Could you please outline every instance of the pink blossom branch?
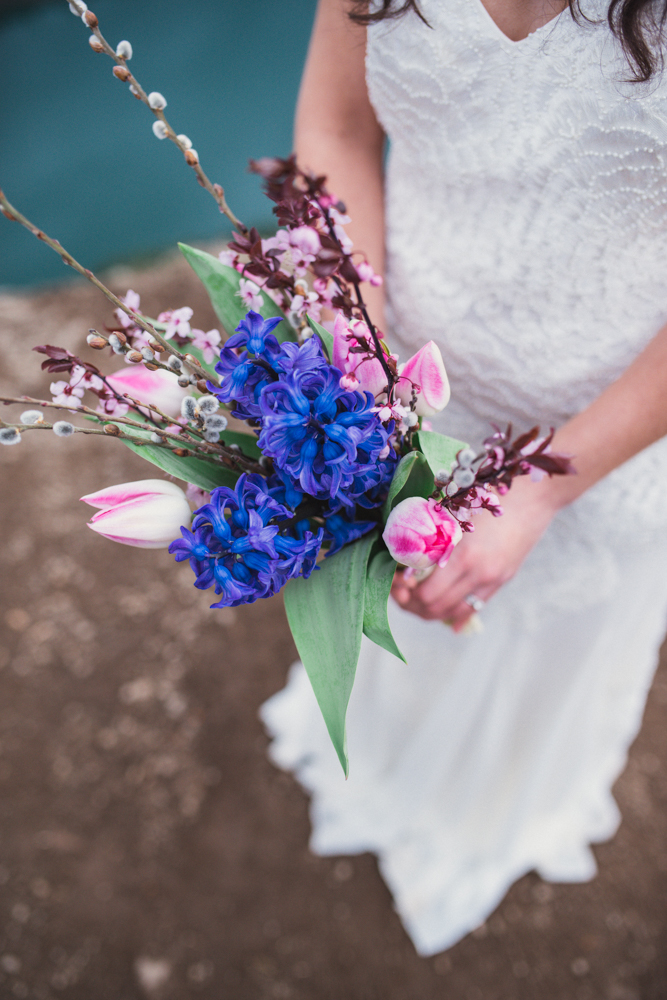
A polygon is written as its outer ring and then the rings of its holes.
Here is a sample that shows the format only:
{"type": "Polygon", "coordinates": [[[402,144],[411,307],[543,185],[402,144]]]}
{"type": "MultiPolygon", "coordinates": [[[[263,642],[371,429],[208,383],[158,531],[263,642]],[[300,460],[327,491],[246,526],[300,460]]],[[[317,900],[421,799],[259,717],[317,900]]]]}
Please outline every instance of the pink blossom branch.
{"type": "Polygon", "coordinates": [[[118,52],[112,48],[101,33],[97,16],[76,0],[68,0],[70,9],[76,10],[86,26],[92,31],[97,43],[91,45],[95,51],[104,52],[113,59],[116,64],[114,75],[120,80],[129,84],[132,93],[147,106],[164,127],[163,138],[169,138],[182,152],[188,165],[194,170],[200,185],[214,198],[220,210],[241,232],[246,233],[248,229],[236,216],[229,207],[225,199],[224,190],[220,184],[212,183],[200,165],[198,155],[188,142],[184,142],[184,137],[177,134],[166,119],[163,109],[166,105],[166,101],[151,101],[151,97],[161,97],[161,95],[147,94],[127,66],[127,58],[122,49],[118,52]]]}

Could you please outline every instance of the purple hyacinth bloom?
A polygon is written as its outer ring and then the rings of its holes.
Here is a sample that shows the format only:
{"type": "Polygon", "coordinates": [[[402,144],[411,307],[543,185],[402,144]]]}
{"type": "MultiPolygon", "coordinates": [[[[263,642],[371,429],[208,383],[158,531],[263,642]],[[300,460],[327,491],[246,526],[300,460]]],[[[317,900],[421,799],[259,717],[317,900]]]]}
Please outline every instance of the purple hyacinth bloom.
{"type": "Polygon", "coordinates": [[[323,528],[315,534],[308,529],[308,522],[293,523],[293,511],[273,496],[265,479],[258,475],[241,475],[234,490],[224,487],[213,490],[210,501],[195,512],[192,531],[182,528],[182,538],[172,543],[168,549],[180,561],[188,559],[196,576],[195,585],[203,590],[214,584],[216,594],[223,597],[211,607],[236,606],[275,594],[291,577],[308,576],[315,566],[315,561],[323,540],[323,528]]]}
{"type": "Polygon", "coordinates": [[[374,521],[354,521],[349,518],[346,513],[336,513],[325,517],[324,540],[332,542],[327,552],[327,557],[333,555],[345,545],[358,539],[379,525],[374,521]]]}
{"type": "Polygon", "coordinates": [[[341,389],[339,370],[327,364],[312,370],[294,369],[283,377],[266,385],[260,394],[261,426],[259,445],[264,453],[273,459],[275,468],[284,482],[290,481],[294,488],[319,499],[336,500],[353,507],[357,496],[391,479],[396,458],[393,452],[383,460],[378,457],[385,449],[393,427],[384,428],[374,410],[374,399],[370,393],[352,392],[341,389]]]}
{"type": "Polygon", "coordinates": [[[275,376],[262,365],[256,363],[256,358],[271,367],[274,359],[281,351],[280,344],[271,331],[282,321],[278,316],[265,321],[258,312],[250,311],[237,327],[234,335],[227,340],[220,353],[220,360],[214,369],[223,377],[221,387],[209,382],[208,387],[223,403],[236,402],[236,407],[232,414],[240,419],[256,418],[260,416],[258,401],[261,391],[275,376]]]}

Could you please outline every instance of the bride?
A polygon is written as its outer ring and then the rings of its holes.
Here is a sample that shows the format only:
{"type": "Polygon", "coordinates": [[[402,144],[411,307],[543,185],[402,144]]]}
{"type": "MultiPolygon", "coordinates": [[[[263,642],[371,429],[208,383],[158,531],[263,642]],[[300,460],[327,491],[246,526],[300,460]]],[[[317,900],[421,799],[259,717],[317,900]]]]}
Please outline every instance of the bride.
{"type": "Polygon", "coordinates": [[[406,929],[423,956],[445,949],[486,919],[515,879],[532,869],[551,881],[584,881],[596,874],[589,844],[613,836],[620,818],[611,790],[638,728],[667,620],[667,218],[667,86],[650,26],[661,21],[663,0],[613,0],[589,0],[564,10],[562,0],[383,0],[370,5],[320,0],[297,113],[296,146],[300,164],[328,174],[331,189],[348,205],[353,241],[386,276],[387,302],[371,301],[372,312],[403,357],[432,338],[440,345],[452,386],[452,401],[433,428],[476,445],[489,433],[489,421],[557,428],[554,449],[573,456],[578,475],[517,483],[503,500],[503,518],[480,515],[445,567],[420,584],[397,576],[390,624],[408,667],[371,643],[364,645],[348,717],[351,776],[345,783],[302,666],[293,667],[288,685],[262,708],[276,764],[293,770],[312,795],[312,849],[321,855],[374,851],[406,929]],[[461,631],[476,608],[484,628],[473,635],[461,631]]]}

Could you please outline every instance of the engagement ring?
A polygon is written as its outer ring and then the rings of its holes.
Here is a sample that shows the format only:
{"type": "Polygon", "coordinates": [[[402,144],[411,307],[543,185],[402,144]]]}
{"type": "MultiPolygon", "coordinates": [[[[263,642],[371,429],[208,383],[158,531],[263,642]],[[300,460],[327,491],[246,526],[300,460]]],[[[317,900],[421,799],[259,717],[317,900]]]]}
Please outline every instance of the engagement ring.
{"type": "Polygon", "coordinates": [[[471,593],[464,598],[465,603],[466,603],[476,612],[480,612],[485,605],[485,601],[480,598],[475,594],[471,593]]]}

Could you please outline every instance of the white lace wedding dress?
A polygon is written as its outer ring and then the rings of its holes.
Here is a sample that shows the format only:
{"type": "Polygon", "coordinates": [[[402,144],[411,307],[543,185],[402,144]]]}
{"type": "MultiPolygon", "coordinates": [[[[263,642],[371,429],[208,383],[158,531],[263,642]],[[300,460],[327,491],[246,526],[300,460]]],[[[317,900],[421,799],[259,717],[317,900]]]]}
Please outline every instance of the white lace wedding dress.
{"type": "MultiPolygon", "coordinates": [[[[406,928],[421,955],[445,949],[485,919],[517,877],[532,869],[554,881],[588,880],[596,873],[589,844],[613,835],[620,817],[610,790],[638,728],[667,620],[667,440],[635,457],[561,513],[516,576],[481,612],[485,630],[472,638],[453,634],[442,624],[424,622],[392,606],[392,628],[409,666],[365,640],[348,716],[350,779],[345,782],[302,666],[293,667],[288,685],[262,708],[276,764],[293,771],[312,794],[312,850],[323,855],[374,851],[406,928]]],[[[511,42],[497,27],[479,0],[421,0],[430,28],[413,15],[370,27],[366,71],[372,101],[392,143],[387,176],[388,287],[393,335],[403,358],[432,337],[442,348],[454,397],[434,428],[477,444],[487,433],[490,419],[517,427],[561,425],[615,380],[667,320],[667,78],[643,87],[622,82],[628,70],[606,25],[576,24],[567,11],[520,42],[511,42]]],[[[585,10],[604,17],[605,5],[585,10]]]]}

